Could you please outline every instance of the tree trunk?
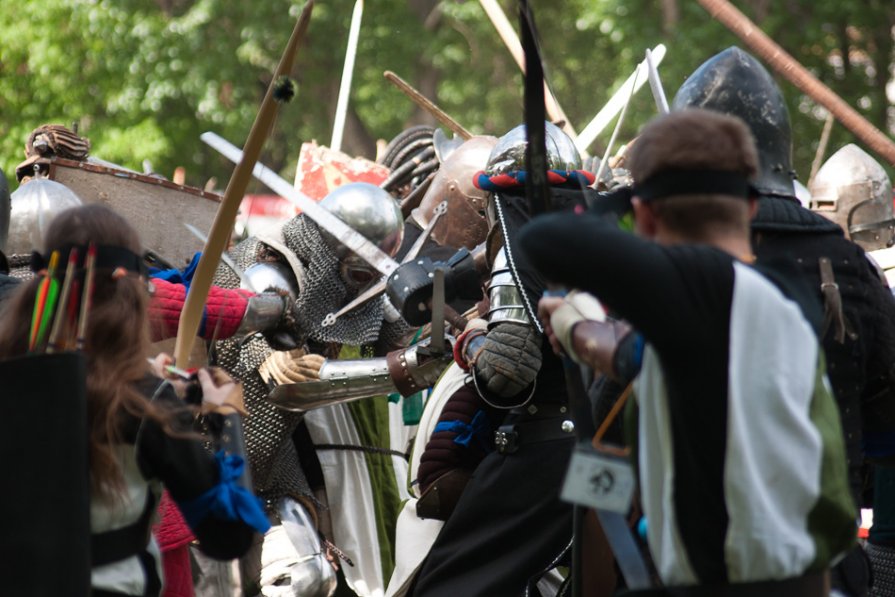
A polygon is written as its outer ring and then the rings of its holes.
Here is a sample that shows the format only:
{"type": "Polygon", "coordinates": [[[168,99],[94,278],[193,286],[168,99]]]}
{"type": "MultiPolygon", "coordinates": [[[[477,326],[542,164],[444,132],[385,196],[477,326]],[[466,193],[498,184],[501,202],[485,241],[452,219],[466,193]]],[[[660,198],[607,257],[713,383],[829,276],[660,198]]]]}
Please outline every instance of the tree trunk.
{"type": "Polygon", "coordinates": [[[662,0],[661,4],[663,17],[662,24],[663,32],[667,35],[673,34],[676,29],[680,16],[680,12],[678,2],[677,0],[662,0]]]}

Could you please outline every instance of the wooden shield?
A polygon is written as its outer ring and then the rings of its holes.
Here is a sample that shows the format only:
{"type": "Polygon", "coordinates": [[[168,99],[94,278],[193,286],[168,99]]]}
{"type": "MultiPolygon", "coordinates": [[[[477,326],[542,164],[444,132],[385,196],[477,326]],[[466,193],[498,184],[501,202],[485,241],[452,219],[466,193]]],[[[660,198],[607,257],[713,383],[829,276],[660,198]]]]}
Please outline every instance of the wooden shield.
{"type": "Polygon", "coordinates": [[[186,231],[183,223],[188,223],[207,233],[211,226],[221,199],[219,195],[198,188],[180,185],[165,179],[88,161],[80,162],[56,157],[47,159],[49,178],[67,186],[86,203],[101,203],[107,205],[128,220],[138,231],[145,248],[154,252],[176,268],[184,267],[196,252],[202,250],[204,244],[186,231]]]}

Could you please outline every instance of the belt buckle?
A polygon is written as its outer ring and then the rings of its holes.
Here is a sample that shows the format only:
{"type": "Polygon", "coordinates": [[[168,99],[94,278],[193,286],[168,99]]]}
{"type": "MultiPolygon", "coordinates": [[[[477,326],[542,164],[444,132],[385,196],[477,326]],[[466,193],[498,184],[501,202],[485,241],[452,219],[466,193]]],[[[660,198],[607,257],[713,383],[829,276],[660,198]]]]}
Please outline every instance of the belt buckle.
{"type": "Polygon", "coordinates": [[[503,454],[514,453],[518,448],[517,440],[518,438],[518,434],[515,430],[513,425],[504,425],[499,427],[497,431],[494,432],[494,442],[497,452],[503,454]]]}

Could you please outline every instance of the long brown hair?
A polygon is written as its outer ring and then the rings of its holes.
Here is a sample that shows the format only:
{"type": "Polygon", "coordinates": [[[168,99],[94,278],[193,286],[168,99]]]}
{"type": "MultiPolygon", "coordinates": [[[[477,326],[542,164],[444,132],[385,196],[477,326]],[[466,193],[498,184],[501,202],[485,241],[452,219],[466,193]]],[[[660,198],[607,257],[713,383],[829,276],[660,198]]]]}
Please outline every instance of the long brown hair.
{"type": "MultiPolygon", "coordinates": [[[[92,494],[103,499],[113,499],[124,490],[122,471],[114,452],[114,445],[122,441],[123,413],[129,413],[137,417],[148,415],[158,419],[157,411],[134,387],[149,371],[146,359],[150,346],[147,311],[148,295],[145,281],[133,273],[114,278],[112,270],[97,268],[94,280],[93,299],[85,336],[84,352],[87,359],[87,388],[88,439],[92,494]]],[[[85,246],[89,243],[122,247],[139,255],[142,251],[138,234],[126,220],[105,206],[92,204],[63,211],[56,216],[48,229],[44,244],[48,252],[71,245],[85,246]]],[[[0,358],[8,358],[26,353],[31,314],[40,277],[36,277],[20,287],[7,305],[0,326],[0,358]]]]}

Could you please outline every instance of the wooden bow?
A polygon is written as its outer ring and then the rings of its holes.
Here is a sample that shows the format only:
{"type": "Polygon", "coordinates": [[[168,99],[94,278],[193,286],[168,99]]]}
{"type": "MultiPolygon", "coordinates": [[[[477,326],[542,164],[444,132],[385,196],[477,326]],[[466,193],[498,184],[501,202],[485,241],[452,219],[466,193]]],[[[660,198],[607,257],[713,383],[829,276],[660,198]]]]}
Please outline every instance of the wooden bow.
{"type": "Polygon", "coordinates": [[[299,44],[305,36],[315,0],[308,0],[301,13],[278,65],[245,144],[242,161],[235,168],[227,187],[196,269],[180,318],[175,347],[175,362],[178,367],[184,368],[188,366],[189,357],[199,328],[203,310],[215,273],[230,236],[240,204],[263,146],[272,127],[278,107],[274,92],[281,80],[291,72],[299,44]]]}

